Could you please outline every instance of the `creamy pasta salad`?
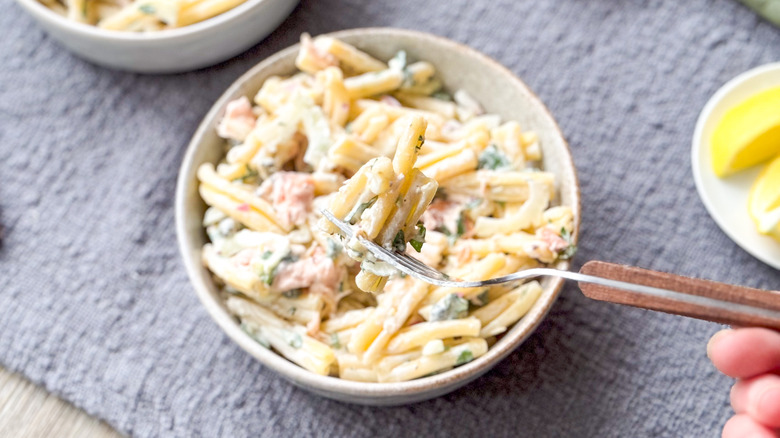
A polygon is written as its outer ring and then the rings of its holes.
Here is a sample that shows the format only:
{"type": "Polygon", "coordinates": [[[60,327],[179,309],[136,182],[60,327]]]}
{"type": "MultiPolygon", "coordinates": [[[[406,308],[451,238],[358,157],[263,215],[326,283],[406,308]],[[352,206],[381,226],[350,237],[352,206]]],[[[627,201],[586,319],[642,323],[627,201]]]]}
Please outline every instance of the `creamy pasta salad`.
{"type": "Polygon", "coordinates": [[[74,21],[80,22],[111,30],[146,32],[181,27],[202,21],[220,14],[237,6],[247,0],[38,0],[43,4],[58,13],[74,21]]]}
{"type": "Polygon", "coordinates": [[[313,373],[366,382],[406,381],[450,369],[484,355],[497,338],[525,315],[543,291],[536,281],[470,289],[439,288],[402,275],[370,258],[353,242],[345,242],[318,211],[325,208],[353,225],[361,234],[389,248],[404,251],[455,278],[470,280],[486,279],[568,258],[576,251],[572,241],[573,214],[570,208],[556,205],[555,175],[539,170],[541,151],[536,134],[484,111],[476,99],[463,91],[445,92],[430,62],[409,59],[403,50],[386,63],[330,36],[312,38],[304,34],[296,61],[299,74],[268,78],[256,95],[229,101],[216,132],[226,140],[226,156],[218,165],[204,164],[198,169],[199,192],[208,207],[202,221],[210,242],[202,248],[203,261],[221,286],[228,307],[253,339],[313,373]]]}

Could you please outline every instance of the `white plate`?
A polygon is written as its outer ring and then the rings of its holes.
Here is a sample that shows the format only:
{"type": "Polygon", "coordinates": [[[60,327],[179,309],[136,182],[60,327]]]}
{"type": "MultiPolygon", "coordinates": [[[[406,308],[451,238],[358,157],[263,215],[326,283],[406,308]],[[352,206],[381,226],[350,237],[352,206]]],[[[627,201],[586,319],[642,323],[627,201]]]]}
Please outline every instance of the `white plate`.
{"type": "Polygon", "coordinates": [[[697,122],[693,138],[692,151],[692,166],[695,183],[699,194],[706,208],[719,227],[735,242],[747,252],[776,269],[780,269],[780,243],[769,237],[758,233],[747,211],[748,194],[751,186],[761,169],[760,165],[724,179],[717,178],[712,170],[710,140],[717,123],[729,109],[752,95],[780,85],[780,63],[774,63],[755,68],[738,76],[727,83],[717,91],[704,107],[697,122]]]}

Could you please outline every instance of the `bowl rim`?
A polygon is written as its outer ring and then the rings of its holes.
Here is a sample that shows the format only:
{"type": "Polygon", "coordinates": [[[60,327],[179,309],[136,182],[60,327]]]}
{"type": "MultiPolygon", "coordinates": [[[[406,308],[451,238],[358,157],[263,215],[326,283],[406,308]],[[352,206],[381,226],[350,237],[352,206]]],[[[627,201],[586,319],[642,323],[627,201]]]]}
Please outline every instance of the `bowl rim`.
{"type": "MultiPolygon", "coordinates": [[[[279,354],[261,346],[240,329],[234,319],[212,296],[203,280],[204,269],[197,257],[192,257],[194,247],[190,247],[185,218],[190,171],[199,163],[194,163],[194,157],[203,136],[210,128],[208,121],[214,120],[227,102],[247,82],[261,71],[297,51],[300,45],[296,44],[277,52],[258,63],[232,83],[214,103],[199,125],[186,150],[178,176],[175,198],[175,223],[179,247],[189,279],[197,295],[209,314],[225,333],[244,350],[262,363],[297,385],[312,389],[321,395],[336,393],[366,398],[405,396],[426,392],[436,388],[454,388],[460,382],[467,382],[481,375],[513,351],[533,333],[545,318],[560,294],[564,283],[563,279],[550,279],[551,290],[537,319],[524,332],[512,334],[517,325],[513,325],[498,342],[491,346],[485,354],[470,362],[442,373],[409,381],[380,383],[351,381],[329,376],[315,374],[291,362],[279,354]]],[[[570,148],[557,122],[542,101],[510,70],[481,52],[447,38],[419,31],[389,27],[367,27],[332,32],[324,34],[336,38],[376,34],[412,37],[445,46],[484,63],[504,76],[516,87],[526,94],[551,122],[557,136],[566,152],[566,161],[563,165],[564,171],[572,173],[572,207],[574,218],[573,242],[577,243],[579,238],[581,211],[580,185],[570,148]]],[[[571,260],[559,264],[560,269],[570,270],[571,260]]]]}
{"type": "Polygon", "coordinates": [[[252,9],[268,4],[271,0],[247,0],[239,5],[213,17],[183,27],[149,32],[131,32],[116,30],[103,29],[96,26],[71,20],[58,14],[37,0],[16,0],[19,4],[42,19],[46,20],[51,24],[84,37],[127,43],[138,42],[155,42],[185,38],[193,34],[222,25],[235,19],[252,9]]]}
{"type": "MultiPolygon", "coordinates": [[[[758,246],[752,243],[730,225],[712,199],[713,195],[708,189],[702,170],[703,165],[709,167],[709,163],[702,163],[701,155],[703,150],[708,146],[709,140],[704,138],[705,127],[712,117],[713,113],[723,100],[741,85],[755,80],[768,72],[780,72],[780,62],[772,62],[767,64],[760,65],[743,72],[725,82],[707,101],[703,107],[697,119],[693,133],[690,159],[694,183],[699,197],[709,215],[721,230],[732,241],[749,254],[760,261],[776,269],[780,269],[780,261],[769,256],[758,246]]],[[[710,152],[704,152],[709,158],[710,152]]]]}

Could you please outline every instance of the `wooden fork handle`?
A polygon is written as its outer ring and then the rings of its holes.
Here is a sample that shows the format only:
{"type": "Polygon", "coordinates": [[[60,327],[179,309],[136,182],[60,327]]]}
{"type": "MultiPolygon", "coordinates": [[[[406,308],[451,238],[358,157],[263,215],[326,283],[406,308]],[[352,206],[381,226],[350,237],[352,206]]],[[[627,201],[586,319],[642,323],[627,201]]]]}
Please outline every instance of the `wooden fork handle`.
{"type": "Polygon", "coordinates": [[[704,297],[736,305],[727,305],[725,309],[699,303],[692,303],[669,297],[652,296],[601,285],[579,282],[579,287],[586,296],[596,300],[616,303],[722,323],[740,326],[760,326],[780,330],[780,316],[770,315],[774,313],[780,314],[780,292],[763,290],[688,277],[599,261],[587,262],[581,269],[579,273],[674,291],[683,294],[704,297]],[[765,309],[755,312],[745,306],[757,309],[765,309]]]}

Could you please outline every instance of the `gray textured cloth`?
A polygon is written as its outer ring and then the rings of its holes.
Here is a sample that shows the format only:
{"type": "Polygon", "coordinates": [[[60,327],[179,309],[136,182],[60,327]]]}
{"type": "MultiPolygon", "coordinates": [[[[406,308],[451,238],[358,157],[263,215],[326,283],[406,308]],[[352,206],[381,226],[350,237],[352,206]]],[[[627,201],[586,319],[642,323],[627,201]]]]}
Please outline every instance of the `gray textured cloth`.
{"type": "Polygon", "coordinates": [[[392,26],[430,31],[467,44],[499,60],[523,78],[550,107],[571,144],[583,189],[583,231],[578,261],[600,259],[765,288],[780,288],[780,274],[742,251],[716,227],[696,195],[688,159],[695,118],[709,96],[725,81],[748,68],[780,59],[780,31],[733,1],[456,1],[448,2],[333,0],[304,0],[279,30],[249,52],[216,67],[177,76],[145,76],[105,70],[77,59],[54,43],[17,5],[8,5],[0,15],[0,217],[5,232],[0,253],[0,364],[22,374],[132,436],[615,436],[714,436],[731,413],[728,404],[729,379],[719,375],[705,357],[705,342],[718,325],[590,301],[569,284],[549,316],[530,339],[483,378],[445,397],[405,407],[377,408],[347,405],[316,397],[283,381],[231,342],[209,318],[190,287],[177,253],[172,210],[176,173],[186,145],[199,120],[227,85],[264,57],[295,42],[303,30],[314,34],[351,27],[392,26]]]}

